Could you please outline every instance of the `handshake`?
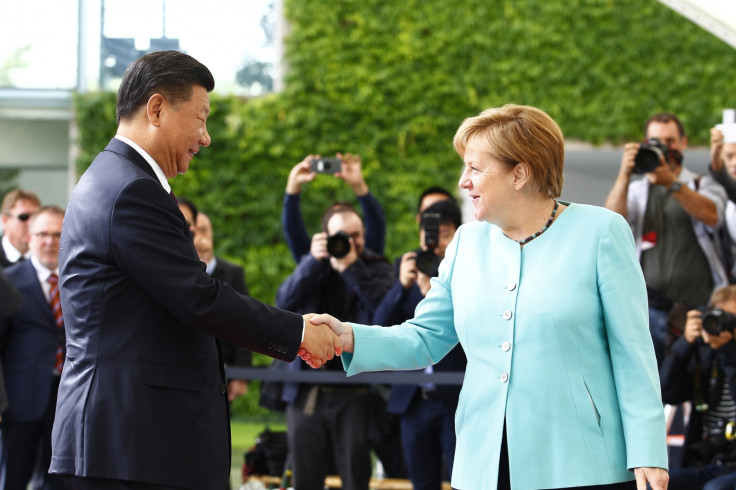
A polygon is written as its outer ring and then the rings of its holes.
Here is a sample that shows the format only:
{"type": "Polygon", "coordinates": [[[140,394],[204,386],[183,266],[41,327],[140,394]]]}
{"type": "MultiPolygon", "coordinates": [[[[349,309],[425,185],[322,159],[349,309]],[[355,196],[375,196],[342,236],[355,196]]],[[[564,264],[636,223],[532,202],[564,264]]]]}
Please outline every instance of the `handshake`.
{"type": "Polygon", "coordinates": [[[318,368],[336,355],[340,355],[344,352],[353,352],[353,334],[352,327],[327,314],[307,314],[303,316],[305,323],[304,337],[297,355],[313,368],[318,368]]]}

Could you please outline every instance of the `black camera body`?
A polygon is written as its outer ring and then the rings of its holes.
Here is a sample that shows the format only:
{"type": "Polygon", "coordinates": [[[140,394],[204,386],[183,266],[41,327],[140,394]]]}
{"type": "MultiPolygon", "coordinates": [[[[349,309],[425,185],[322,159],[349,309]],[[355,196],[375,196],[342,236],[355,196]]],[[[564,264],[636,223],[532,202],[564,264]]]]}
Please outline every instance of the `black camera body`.
{"type": "Polygon", "coordinates": [[[705,311],[702,315],[702,325],[704,330],[711,335],[718,335],[724,331],[733,331],[736,327],[736,316],[730,313],[726,312],[719,308],[712,308],[705,311]]]}
{"type": "Polygon", "coordinates": [[[667,164],[669,161],[669,150],[667,146],[662,143],[660,139],[656,138],[650,138],[641,143],[640,147],[635,157],[635,165],[633,171],[638,174],[644,174],[654,171],[660,164],[662,158],[667,164]]]}
{"type": "Polygon", "coordinates": [[[417,254],[416,259],[416,265],[418,270],[430,277],[436,277],[438,274],[438,269],[441,259],[434,253],[434,249],[439,245],[440,213],[423,213],[421,217],[421,224],[424,231],[424,244],[428,250],[424,250],[417,254]]]}
{"type": "Polygon", "coordinates": [[[319,173],[332,174],[341,171],[342,160],[339,158],[315,158],[310,161],[310,171],[319,173]]]}
{"type": "Polygon", "coordinates": [[[343,231],[339,231],[327,238],[327,250],[330,255],[338,259],[345,257],[350,252],[351,248],[350,236],[343,231]]]}

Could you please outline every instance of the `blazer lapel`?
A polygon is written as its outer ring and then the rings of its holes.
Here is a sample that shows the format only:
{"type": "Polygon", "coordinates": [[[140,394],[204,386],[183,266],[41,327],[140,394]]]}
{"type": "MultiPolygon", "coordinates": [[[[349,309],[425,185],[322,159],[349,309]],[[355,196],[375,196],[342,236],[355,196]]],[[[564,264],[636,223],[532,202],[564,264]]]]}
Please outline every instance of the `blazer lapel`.
{"type": "Polygon", "coordinates": [[[55,318],[52,313],[50,303],[46,299],[34,267],[30,259],[19,265],[22,272],[22,279],[18,287],[24,293],[23,298],[30,298],[36,303],[41,314],[48,320],[48,324],[56,328],[55,318]]]}

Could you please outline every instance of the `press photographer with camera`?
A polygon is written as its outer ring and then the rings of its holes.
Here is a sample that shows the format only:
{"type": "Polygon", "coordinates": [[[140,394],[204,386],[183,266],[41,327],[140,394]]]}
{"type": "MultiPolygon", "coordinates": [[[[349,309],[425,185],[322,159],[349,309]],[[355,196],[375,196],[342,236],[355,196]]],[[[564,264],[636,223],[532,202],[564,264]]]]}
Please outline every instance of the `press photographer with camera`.
{"type": "MultiPolygon", "coordinates": [[[[370,441],[371,394],[369,386],[357,384],[335,384],[285,383],[281,399],[286,402],[287,436],[293,467],[294,487],[303,490],[321,490],[324,485],[324,478],[336,469],[346,489],[367,490],[372,471],[370,454],[373,446],[370,441]]],[[[323,215],[320,232],[313,235],[309,253],[303,256],[292,274],[278,287],[275,303],[281,308],[292,311],[326,311],[358,321],[372,321],[375,309],[395,280],[389,261],[366,246],[362,218],[349,203],[340,202],[329,207],[323,215]]],[[[288,370],[295,371],[307,368],[307,364],[300,359],[289,364],[288,370]]],[[[323,366],[327,370],[343,371],[341,361],[336,360],[323,366]]]]}
{"type": "Polygon", "coordinates": [[[670,468],[670,489],[681,489],[732,490],[736,484],[736,405],[736,344],[733,340],[736,320],[736,287],[732,285],[718,289],[713,295],[707,309],[688,311],[683,335],[672,345],[671,353],[664,361],[661,372],[662,402],[675,405],[689,401],[693,404],[686,431],[685,448],[680,467],[670,468]]]}
{"type": "Polygon", "coordinates": [[[318,155],[308,155],[290,171],[285,191],[282,213],[282,226],[286,243],[295,260],[298,264],[302,256],[310,252],[310,239],[304,224],[300,207],[302,186],[313,181],[320,174],[339,179],[348,184],[355,194],[365,218],[365,243],[368,248],[379,254],[384,253],[386,222],[384,212],[379,202],[371,192],[363,176],[362,169],[362,161],[359,155],[337,153],[336,157],[322,157],[318,155]]]}
{"type": "Polygon", "coordinates": [[[605,207],[617,212],[627,219],[634,236],[637,253],[646,282],[649,299],[649,323],[658,363],[662,365],[668,342],[669,321],[679,328],[684,321],[681,312],[707,302],[710,295],[715,289],[727,284],[727,277],[720,256],[711,236],[723,221],[727,198],[724,189],[708,175],[698,175],[683,166],[683,152],[687,147],[687,138],[683,125],[673,113],[658,113],[649,118],[644,127],[645,142],[641,143],[632,142],[625,145],[619,173],[605,203],[605,207]],[[634,174],[644,175],[641,179],[631,180],[634,174]]]}
{"type": "MultiPolygon", "coordinates": [[[[387,406],[387,412],[399,415],[401,426],[400,432],[408,475],[414,490],[440,490],[443,479],[443,457],[448,476],[452,473],[456,439],[455,435],[454,418],[460,391],[460,385],[436,385],[429,383],[422,385],[392,385],[387,406]]],[[[445,250],[461,224],[461,211],[453,199],[441,199],[421,212],[419,237],[421,245],[419,249],[405,253],[395,261],[394,268],[398,278],[377,309],[373,319],[376,325],[390,325],[399,324],[413,317],[415,308],[431,288],[430,279],[437,276],[439,264],[444,256],[445,250]]],[[[436,365],[425,368],[425,372],[446,371],[464,371],[467,361],[462,347],[458,344],[436,365]]]]}

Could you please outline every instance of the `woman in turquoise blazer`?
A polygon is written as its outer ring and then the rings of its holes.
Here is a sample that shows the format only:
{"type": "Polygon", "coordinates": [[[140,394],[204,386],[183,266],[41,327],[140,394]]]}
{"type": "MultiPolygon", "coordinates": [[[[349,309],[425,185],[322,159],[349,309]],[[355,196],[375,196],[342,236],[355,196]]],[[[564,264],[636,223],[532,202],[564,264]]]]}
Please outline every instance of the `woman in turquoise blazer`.
{"type": "Polygon", "coordinates": [[[629,226],[621,216],[599,207],[556,201],[561,191],[565,144],[559,126],[545,113],[532,107],[510,105],[488,110],[463,122],[453,143],[466,164],[459,184],[472,200],[477,221],[459,228],[425,299],[417,307],[414,319],[390,328],[343,323],[324,314],[313,318],[312,323],[327,322],[342,338],[344,350],[342,360],[349,376],[363,371],[417,369],[436,363],[459,342],[467,354],[468,362],[455,420],[457,439],[452,486],[464,490],[503,488],[530,489],[585,487],[612,489],[634,488],[659,490],[668,487],[665,424],[656,363],[648,326],[646,289],[629,226]]]}

